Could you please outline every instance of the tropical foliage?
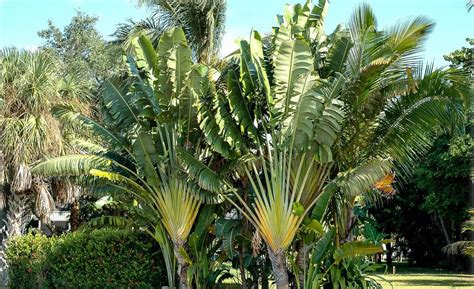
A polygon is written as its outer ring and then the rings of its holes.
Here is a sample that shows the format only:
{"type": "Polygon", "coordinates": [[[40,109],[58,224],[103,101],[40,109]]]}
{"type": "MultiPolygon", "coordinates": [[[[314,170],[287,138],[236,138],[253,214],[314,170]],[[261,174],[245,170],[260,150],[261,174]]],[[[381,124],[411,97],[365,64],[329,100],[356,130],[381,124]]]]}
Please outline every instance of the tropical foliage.
{"type": "MultiPolygon", "coordinates": [[[[269,36],[252,30],[249,40],[240,40],[238,50],[216,64],[215,58],[223,28],[225,1],[141,1],[155,9],[154,19],[121,26],[116,34],[119,42],[125,45],[126,70],[102,81],[97,103],[101,114],[98,118],[89,117],[74,102],[81,94],[69,94],[68,100],[53,106],[49,98],[56,90],[52,88],[30,108],[31,114],[54,116],[59,131],[74,128],[67,140],[81,149],[65,156],[64,151],[48,152],[59,147],[37,140],[12,138],[11,144],[19,140],[40,145],[28,147],[32,150],[30,159],[10,161],[9,146],[5,147],[7,163],[20,164],[27,170],[33,164],[32,174],[39,179],[67,179],[88,187],[90,195],[102,197],[99,202],[112,204],[120,213],[91,219],[87,227],[111,225],[146,231],[160,246],[167,271],[168,286],[172,288],[212,288],[235,276],[232,268],[238,268],[240,283],[244,289],[256,284],[268,288],[270,278],[279,289],[294,286],[300,288],[380,288],[371,274],[379,267],[368,259],[381,253],[385,235],[377,230],[367,208],[385,198],[391,198],[397,192],[396,183],[409,183],[415,165],[430,149],[436,137],[443,133],[455,135],[464,133],[470,99],[469,80],[466,73],[454,67],[443,69],[420,65],[420,51],[434,24],[424,17],[414,17],[381,31],[370,5],[362,4],[352,13],[347,26],[340,25],[329,35],[324,29],[329,2],[322,0],[315,4],[309,1],[302,5],[287,5],[269,36]],[[42,163],[35,161],[44,155],[42,163]]],[[[15,94],[12,101],[4,96],[6,107],[11,107],[19,97],[15,94]]],[[[53,37],[57,31],[52,25],[46,36],[53,37]]],[[[26,113],[15,117],[22,120],[26,113]]]]}
{"type": "Polygon", "coordinates": [[[207,63],[214,60],[220,45],[224,30],[226,6],[224,0],[139,0],[139,5],[145,5],[150,8],[152,12],[151,16],[143,20],[137,22],[130,20],[126,23],[120,24],[115,34],[118,43],[121,43],[128,51],[133,51],[133,43],[136,38],[143,35],[148,37],[155,48],[157,45],[160,37],[166,30],[177,27],[182,27],[194,57],[200,63],[207,63]]]}
{"type": "MultiPolygon", "coordinates": [[[[31,176],[29,165],[46,156],[56,156],[76,150],[68,140],[68,136],[75,133],[76,129],[63,127],[50,113],[51,106],[62,103],[72,106],[79,111],[87,113],[88,109],[87,105],[88,93],[80,78],[61,73],[59,64],[48,54],[40,52],[31,53],[12,49],[5,49],[1,55],[1,63],[2,67],[0,96],[1,106],[0,126],[1,132],[0,137],[4,162],[5,183],[9,185],[2,198],[2,208],[5,208],[5,196],[13,202],[7,206],[13,210],[24,205],[14,203],[24,201],[24,195],[35,195],[35,212],[42,220],[47,221],[49,213],[54,206],[53,195],[49,184],[40,178],[35,178],[31,176]]],[[[17,221],[7,222],[8,235],[21,234],[27,220],[17,221]]],[[[72,192],[66,188],[63,190],[55,190],[55,197],[60,202],[74,197],[67,195],[72,192]]]]}

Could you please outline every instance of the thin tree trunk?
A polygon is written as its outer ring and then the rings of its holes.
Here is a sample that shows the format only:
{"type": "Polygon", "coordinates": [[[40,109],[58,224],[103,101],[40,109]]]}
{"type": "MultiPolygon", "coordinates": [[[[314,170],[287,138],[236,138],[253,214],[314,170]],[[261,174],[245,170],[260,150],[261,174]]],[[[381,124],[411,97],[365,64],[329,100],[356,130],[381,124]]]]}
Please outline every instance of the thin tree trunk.
{"type": "Polygon", "coordinates": [[[442,231],[446,241],[447,245],[451,244],[451,242],[447,231],[445,226],[444,221],[439,215],[437,215],[440,222],[441,228],[442,231]]]}
{"type": "Polygon", "coordinates": [[[386,245],[386,260],[387,266],[392,266],[392,250],[393,252],[391,242],[388,242],[386,245]]]}
{"type": "Polygon", "coordinates": [[[241,278],[241,288],[243,289],[247,289],[247,288],[244,264],[243,256],[244,254],[244,250],[243,246],[238,246],[240,247],[239,257],[240,272],[241,278]]]}
{"type": "MultiPolygon", "coordinates": [[[[246,275],[245,272],[243,256],[244,256],[244,250],[245,250],[244,246],[240,245],[240,249],[239,262],[240,267],[241,283],[242,289],[247,289],[246,275]]],[[[245,201],[246,203],[247,201],[247,192],[246,188],[248,184],[248,180],[243,178],[242,183],[242,191],[244,192],[243,197],[245,201]]],[[[244,229],[247,230],[248,228],[248,220],[245,218],[240,214],[239,213],[239,218],[244,220],[244,229]]]]}
{"type": "Polygon", "coordinates": [[[289,287],[288,274],[287,272],[286,259],[285,251],[273,252],[271,248],[268,248],[269,258],[271,262],[272,266],[273,274],[274,276],[277,289],[288,289],[289,287]]]}
{"type": "Polygon", "coordinates": [[[305,280],[306,274],[308,270],[309,258],[309,252],[312,246],[304,244],[304,240],[298,241],[297,250],[296,264],[300,270],[300,273],[298,274],[299,284],[299,288],[303,289],[304,287],[305,280]]]}

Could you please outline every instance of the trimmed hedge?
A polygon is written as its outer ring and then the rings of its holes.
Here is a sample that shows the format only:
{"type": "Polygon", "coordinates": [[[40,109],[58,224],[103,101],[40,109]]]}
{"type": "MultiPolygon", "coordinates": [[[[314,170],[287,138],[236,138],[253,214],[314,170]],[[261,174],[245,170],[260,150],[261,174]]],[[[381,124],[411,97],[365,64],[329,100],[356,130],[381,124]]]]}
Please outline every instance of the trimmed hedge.
{"type": "Polygon", "coordinates": [[[103,229],[84,232],[74,232],[55,237],[48,238],[43,235],[31,233],[14,238],[9,241],[6,254],[10,279],[9,284],[11,289],[20,288],[112,288],[159,288],[163,285],[167,285],[166,270],[161,254],[155,242],[144,233],[131,233],[126,231],[110,229],[103,229]]]}

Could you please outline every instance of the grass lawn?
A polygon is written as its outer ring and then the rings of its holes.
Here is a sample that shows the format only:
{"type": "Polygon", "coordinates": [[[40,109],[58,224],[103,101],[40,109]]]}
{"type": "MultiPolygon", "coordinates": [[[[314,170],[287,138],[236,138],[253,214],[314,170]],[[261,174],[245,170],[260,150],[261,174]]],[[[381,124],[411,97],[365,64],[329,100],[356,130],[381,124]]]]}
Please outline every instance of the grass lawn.
{"type": "Polygon", "coordinates": [[[384,287],[384,289],[392,288],[396,289],[440,289],[461,288],[465,289],[470,288],[474,288],[474,275],[458,274],[435,269],[413,268],[407,268],[402,265],[398,270],[397,266],[397,274],[394,275],[390,273],[379,275],[389,281],[393,287],[387,282],[381,281],[381,283],[384,287]]]}
{"type": "MultiPolygon", "coordinates": [[[[392,268],[390,267],[387,273],[378,274],[387,281],[376,278],[382,284],[384,289],[450,289],[457,288],[466,289],[470,288],[474,289],[474,275],[460,274],[437,269],[417,268],[409,267],[405,264],[395,263],[398,272],[394,275],[392,273],[392,268]]],[[[241,287],[233,283],[238,283],[238,277],[233,280],[229,280],[226,289],[236,289],[241,287]]],[[[238,276],[238,271],[234,270],[234,275],[238,276]]]]}

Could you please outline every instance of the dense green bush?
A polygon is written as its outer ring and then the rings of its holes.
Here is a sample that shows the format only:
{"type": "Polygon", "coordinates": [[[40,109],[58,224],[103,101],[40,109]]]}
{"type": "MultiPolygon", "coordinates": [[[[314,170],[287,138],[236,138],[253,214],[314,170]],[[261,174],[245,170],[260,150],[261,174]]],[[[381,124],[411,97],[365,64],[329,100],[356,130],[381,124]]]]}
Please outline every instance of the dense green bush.
{"type": "Polygon", "coordinates": [[[131,233],[124,231],[107,229],[70,233],[61,236],[49,238],[39,234],[30,233],[24,236],[14,238],[10,241],[6,254],[9,267],[10,289],[43,288],[159,288],[167,283],[166,278],[166,270],[163,264],[161,254],[153,241],[146,235],[142,233],[131,233]]]}

